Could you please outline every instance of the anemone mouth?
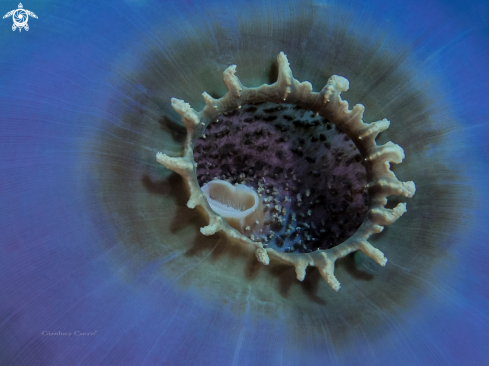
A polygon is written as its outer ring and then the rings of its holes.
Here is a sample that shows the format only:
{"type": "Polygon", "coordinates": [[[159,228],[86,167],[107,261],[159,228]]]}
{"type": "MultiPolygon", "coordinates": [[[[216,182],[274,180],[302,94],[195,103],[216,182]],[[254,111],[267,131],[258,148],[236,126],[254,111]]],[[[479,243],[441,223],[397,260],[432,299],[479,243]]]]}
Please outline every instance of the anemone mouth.
{"type": "Polygon", "coordinates": [[[211,209],[223,218],[232,227],[242,233],[249,233],[254,236],[256,234],[258,235],[266,213],[263,209],[262,203],[256,191],[252,188],[242,184],[233,185],[227,181],[219,180],[213,180],[202,186],[202,190],[205,195],[211,209]]]}
{"type": "Polygon", "coordinates": [[[210,206],[215,211],[232,218],[241,218],[255,211],[259,204],[259,198],[255,191],[243,185],[237,186],[232,186],[230,183],[223,181],[217,182],[210,182],[202,187],[202,191],[207,195],[210,206]]]}
{"type": "Polygon", "coordinates": [[[172,106],[181,116],[187,132],[183,157],[170,157],[158,152],[156,158],[159,163],[181,175],[187,183],[190,190],[190,198],[186,205],[191,209],[199,205],[205,210],[209,218],[209,224],[201,229],[202,234],[211,235],[218,231],[222,231],[237,242],[254,251],[258,260],[265,265],[269,264],[270,257],[294,266],[298,280],[303,281],[307,266],[315,266],[326,281],[337,292],[341,286],[334,275],[334,264],[336,260],[359,250],[383,267],[387,261],[382,252],[372,246],[368,241],[371,235],[382,231],[384,226],[394,223],[406,210],[406,203],[400,203],[392,209],[386,208],[387,197],[397,195],[409,198],[415,194],[415,186],[413,182],[400,182],[390,168],[390,163],[399,164],[404,158],[404,151],[400,146],[390,142],[380,146],[374,141],[378,134],[389,127],[390,122],[386,119],[370,123],[363,123],[364,106],[359,104],[349,110],[347,102],[341,99],[340,93],[349,89],[349,81],[341,76],[332,76],[324,88],[318,93],[312,91],[312,85],[308,82],[300,82],[294,78],[285,54],[281,52],[277,57],[279,69],[277,81],[272,85],[265,84],[257,88],[245,88],[235,75],[236,66],[232,65],[223,72],[223,80],[228,92],[221,99],[214,99],[204,91],[203,96],[206,106],[200,113],[193,110],[188,103],[172,98],[172,106]],[[314,251],[307,250],[301,253],[283,252],[269,247],[252,233],[249,237],[212,208],[212,202],[200,187],[197,175],[197,163],[194,158],[194,147],[199,136],[206,140],[205,129],[212,122],[217,122],[221,115],[241,109],[245,105],[267,102],[292,104],[307,110],[332,122],[351,140],[360,153],[367,173],[368,182],[365,187],[368,191],[370,198],[370,206],[363,222],[353,235],[336,246],[325,249],[318,248],[314,251]]]}

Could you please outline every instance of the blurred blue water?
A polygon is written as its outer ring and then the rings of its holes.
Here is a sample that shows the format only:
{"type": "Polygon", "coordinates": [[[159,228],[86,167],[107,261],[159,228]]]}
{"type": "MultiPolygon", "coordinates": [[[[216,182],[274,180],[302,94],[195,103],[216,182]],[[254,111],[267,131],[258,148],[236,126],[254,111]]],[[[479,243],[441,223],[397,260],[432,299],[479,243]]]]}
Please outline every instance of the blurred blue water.
{"type": "MultiPolygon", "coordinates": [[[[233,1],[139,1],[109,2],[43,2],[23,3],[40,18],[29,18],[29,32],[12,32],[10,18],[0,22],[0,171],[1,365],[313,365],[486,365],[489,322],[487,197],[489,117],[489,4],[483,1],[355,1],[331,2],[233,1]],[[243,278],[240,292],[225,295],[238,298],[236,304],[222,304],[223,289],[213,294],[211,285],[205,297],[191,279],[202,275],[194,263],[176,268],[170,265],[183,255],[173,250],[173,243],[188,240],[186,228],[161,238],[161,247],[168,248],[143,261],[138,246],[124,245],[128,237],[142,239],[151,220],[172,222],[175,211],[171,206],[152,213],[135,206],[133,213],[118,204],[142,186],[139,172],[161,172],[160,180],[169,177],[153,160],[155,152],[162,149],[175,155],[180,151],[178,137],[157,145],[159,137],[170,136],[172,127],[159,128],[159,119],[163,113],[177,120],[169,107],[169,97],[175,96],[199,103],[200,93],[211,88],[222,94],[219,72],[233,62],[243,65],[243,79],[250,85],[268,81],[258,68],[283,49],[297,68],[297,77],[311,79],[317,91],[326,80],[323,74],[347,72],[353,89],[369,76],[340,64],[324,60],[327,70],[311,69],[298,53],[317,54],[318,64],[333,40],[324,34],[298,27],[293,18],[327,10],[342,17],[314,20],[330,24],[332,29],[346,23],[345,40],[360,34],[378,47],[371,55],[372,64],[387,52],[398,64],[392,73],[404,72],[421,93],[430,90],[428,105],[436,111],[425,122],[444,139],[422,142],[409,135],[410,126],[397,121],[396,143],[404,132],[406,154],[461,168],[457,177],[450,171],[435,184],[460,187],[457,200],[417,202],[420,211],[439,204],[439,211],[454,212],[452,231],[440,232],[440,243],[434,248],[451,254],[428,266],[429,255],[419,259],[430,274],[416,272],[417,252],[409,264],[393,259],[385,269],[407,273],[423,290],[406,283],[407,299],[394,297],[382,287],[371,297],[360,300],[355,284],[340,290],[346,312],[354,301],[364,301],[363,319],[330,317],[331,308],[312,302],[310,314],[284,295],[274,317],[253,310],[259,301],[248,304],[255,282],[243,278]],[[98,332],[95,336],[42,336],[42,331],[76,332],[98,332]],[[124,116],[140,113],[140,124],[129,124],[124,116]],[[268,32],[283,35],[275,42],[264,36],[268,32]],[[121,181],[106,180],[104,173],[120,176],[121,181]],[[254,39],[254,55],[249,54],[249,39],[254,39]],[[141,230],[131,231],[137,220],[141,221],[141,230]],[[124,146],[137,153],[121,154],[124,146]],[[186,60],[183,50],[195,51],[186,60]],[[255,54],[264,54],[263,60],[253,59],[255,54]],[[215,85],[204,84],[214,78],[215,85]]],[[[407,181],[415,171],[437,167],[408,160],[402,178],[407,181]]],[[[400,233],[407,237],[416,230],[402,219],[397,223],[400,233]]],[[[336,295],[321,286],[318,296],[328,301],[336,295]]],[[[432,229],[437,231],[445,217],[433,215],[432,229]]],[[[201,263],[213,262],[211,249],[202,254],[201,263]]],[[[16,8],[17,4],[0,4],[4,13],[16,8]]],[[[377,108],[370,119],[389,117],[375,115],[390,109],[377,108]]],[[[423,225],[427,237],[433,233],[423,225]]]]}

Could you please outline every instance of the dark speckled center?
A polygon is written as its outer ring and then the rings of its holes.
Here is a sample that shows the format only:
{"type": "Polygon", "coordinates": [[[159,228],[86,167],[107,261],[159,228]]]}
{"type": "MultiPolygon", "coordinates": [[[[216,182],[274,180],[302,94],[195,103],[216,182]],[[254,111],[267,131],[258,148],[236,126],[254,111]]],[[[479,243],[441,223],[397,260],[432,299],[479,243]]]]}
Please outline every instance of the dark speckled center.
{"type": "Polygon", "coordinates": [[[272,217],[265,224],[271,230],[265,235],[250,238],[267,243],[268,247],[287,252],[309,252],[319,249],[328,249],[340,244],[353,235],[364,220],[368,207],[367,178],[361,155],[351,140],[332,123],[310,111],[288,104],[263,103],[254,105],[246,105],[239,109],[220,116],[218,121],[208,126],[204,136],[195,142],[194,159],[198,163],[197,174],[200,186],[215,178],[228,181],[233,184],[240,183],[254,188],[264,198],[265,210],[270,210],[272,217]]]}

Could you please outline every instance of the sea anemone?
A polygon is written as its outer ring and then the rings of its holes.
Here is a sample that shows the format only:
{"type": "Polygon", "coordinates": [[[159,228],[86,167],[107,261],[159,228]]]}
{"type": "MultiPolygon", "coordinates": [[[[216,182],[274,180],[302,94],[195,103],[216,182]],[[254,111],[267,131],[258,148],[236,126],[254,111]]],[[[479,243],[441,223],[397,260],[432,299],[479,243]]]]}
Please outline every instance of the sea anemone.
{"type": "MultiPolygon", "coordinates": [[[[147,1],[107,2],[102,3],[42,2],[23,5],[38,16],[26,32],[11,32],[12,19],[2,19],[0,67],[1,162],[0,187],[2,221],[0,225],[1,317],[0,365],[318,365],[484,365],[487,361],[488,308],[487,183],[488,51],[488,8],[486,2],[400,1],[147,1]],[[340,96],[352,106],[364,104],[366,122],[389,120],[391,125],[375,139],[379,146],[391,141],[405,149],[405,160],[390,167],[400,182],[415,181],[417,192],[412,198],[388,195],[387,210],[407,204],[407,213],[368,241],[390,260],[383,268],[359,250],[335,261],[335,273],[343,289],[334,293],[315,267],[306,267],[304,281],[298,281],[295,267],[271,258],[267,267],[221,232],[206,236],[199,230],[209,224],[205,210],[186,207],[190,196],[186,181],[154,160],[158,151],[170,157],[183,157],[188,131],[171,104],[172,97],[184,100],[198,111],[206,107],[201,92],[218,101],[227,91],[221,80],[223,70],[235,64],[241,83],[252,89],[279,79],[277,56],[283,50],[297,80],[310,82],[313,90],[320,91],[332,75],[342,75],[352,86],[340,96]]],[[[331,121],[331,134],[315,141],[331,162],[348,155],[344,178],[357,192],[344,210],[338,201],[329,217],[334,225],[323,250],[343,242],[365,217],[372,197],[359,189],[368,179],[353,149],[340,156],[333,154],[333,143],[346,137],[331,121]]],[[[248,112],[249,104],[207,130],[210,137],[227,127],[248,112]]],[[[204,164],[196,166],[198,185],[208,183],[204,164]]],[[[196,162],[215,164],[219,158],[203,158],[205,143],[202,152],[194,151],[196,162]]],[[[276,132],[299,138],[271,121],[263,121],[276,132]]],[[[344,194],[343,182],[323,181],[344,194]]],[[[313,179],[319,170],[307,167],[304,178],[313,179]]],[[[309,248],[292,248],[294,254],[306,255],[309,248]]],[[[317,121],[327,128],[328,123],[310,115],[307,121],[317,121]]],[[[306,147],[299,142],[293,156],[301,159],[299,147],[306,147]]],[[[270,149],[285,143],[270,140],[270,149]]]]}
{"type": "Polygon", "coordinates": [[[200,230],[206,236],[222,231],[232,239],[236,239],[254,251],[259,262],[268,265],[270,256],[294,266],[298,280],[303,281],[307,266],[315,266],[330,286],[338,292],[340,285],[334,274],[335,261],[359,250],[382,266],[386,263],[384,254],[367,242],[371,235],[383,231],[384,226],[394,223],[406,210],[406,203],[399,203],[392,209],[386,207],[387,197],[398,195],[410,198],[415,194],[414,182],[400,182],[390,168],[391,163],[400,164],[404,158],[404,149],[390,141],[378,147],[375,138],[389,127],[387,119],[371,123],[363,123],[364,105],[357,105],[350,111],[347,102],[342,100],[340,94],[350,87],[347,79],[333,75],[320,93],[314,93],[309,82],[301,83],[294,78],[285,54],[281,52],[277,58],[279,68],[277,81],[271,85],[265,84],[257,88],[245,88],[235,75],[236,65],[230,66],[222,75],[228,92],[218,101],[203,92],[206,107],[199,113],[182,101],[173,98],[172,106],[181,116],[187,131],[183,157],[171,157],[157,152],[157,161],[181,175],[190,189],[189,208],[202,207],[208,216],[209,224],[200,230]],[[371,207],[361,227],[343,242],[331,244],[334,224],[324,213],[326,205],[335,205],[321,194],[327,189],[334,190],[327,182],[335,179],[343,181],[340,191],[329,195],[344,197],[343,218],[335,231],[344,235],[348,232],[342,223],[350,220],[351,213],[345,211],[354,198],[351,184],[328,164],[328,156],[311,142],[323,141],[327,149],[333,149],[338,157],[333,164],[338,165],[344,160],[347,171],[353,162],[343,151],[327,141],[325,133],[332,122],[345,134],[343,141],[349,142],[349,149],[362,154],[369,181],[363,188],[370,190],[371,207]],[[193,149],[197,138],[210,139],[203,133],[210,123],[239,112],[244,104],[246,113],[288,111],[279,119],[275,113],[265,117],[240,115],[238,126],[226,122],[227,127],[214,134],[218,143],[199,144],[201,156],[211,155],[215,162],[204,161],[206,171],[200,174],[209,176],[209,167],[219,169],[221,176],[225,165],[230,172],[226,181],[215,178],[200,189],[193,149]],[[251,145],[267,163],[260,164],[240,146],[239,140],[245,145],[251,145]],[[271,139],[278,144],[276,148],[258,144],[257,134],[271,139]],[[312,115],[324,117],[322,122],[304,119],[304,108],[312,115]],[[297,173],[304,177],[295,184],[303,189],[289,186],[289,175],[294,178],[297,173]],[[276,121],[275,127],[290,133],[277,135],[265,122],[276,121]],[[250,173],[247,180],[242,172],[239,176],[243,184],[238,184],[230,175],[237,175],[237,170],[250,173]],[[307,152],[305,159],[295,160],[290,152],[287,159],[284,149],[297,153],[301,157],[307,152]],[[246,132],[240,124],[245,122],[254,126],[246,132]],[[256,104],[277,103],[260,110],[256,104]],[[297,222],[295,210],[301,211],[302,222],[297,222]],[[285,253],[276,249],[284,247],[284,240],[288,244],[285,253]],[[304,136],[308,141],[308,148],[296,147],[305,143],[304,136]],[[259,199],[257,192],[268,194],[265,198],[259,199]],[[273,248],[264,248],[272,238],[273,248]],[[290,123],[304,128],[291,129],[290,123]],[[305,179],[306,170],[313,178],[305,179]],[[303,251],[300,255],[290,253],[297,250],[303,251]],[[235,159],[228,160],[229,155],[237,155],[235,159]],[[284,102],[296,104],[287,107],[284,102]],[[311,188],[319,193],[311,194],[311,188]],[[312,244],[317,249],[312,253],[312,244]],[[322,165],[316,167],[319,159],[322,165]]]}

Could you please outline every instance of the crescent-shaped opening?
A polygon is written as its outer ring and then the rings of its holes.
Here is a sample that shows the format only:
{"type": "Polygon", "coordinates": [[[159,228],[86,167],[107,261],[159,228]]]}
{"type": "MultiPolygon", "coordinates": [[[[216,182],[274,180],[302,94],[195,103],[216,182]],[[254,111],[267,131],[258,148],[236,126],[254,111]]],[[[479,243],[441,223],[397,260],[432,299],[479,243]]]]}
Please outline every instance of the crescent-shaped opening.
{"type": "Polygon", "coordinates": [[[256,192],[251,188],[241,184],[233,185],[226,181],[218,180],[213,180],[204,185],[202,189],[208,200],[209,204],[214,211],[225,218],[244,219],[255,211],[259,204],[259,198],[256,192]]]}

